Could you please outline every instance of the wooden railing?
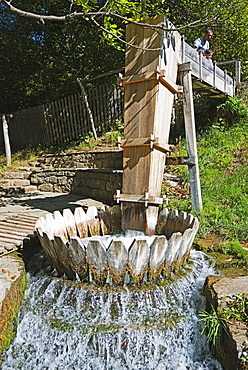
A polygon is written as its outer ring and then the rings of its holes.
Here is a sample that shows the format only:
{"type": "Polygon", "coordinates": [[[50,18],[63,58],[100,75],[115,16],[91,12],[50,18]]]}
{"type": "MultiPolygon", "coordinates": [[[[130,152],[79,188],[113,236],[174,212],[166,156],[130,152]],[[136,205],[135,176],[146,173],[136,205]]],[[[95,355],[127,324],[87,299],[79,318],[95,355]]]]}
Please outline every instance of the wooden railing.
{"type": "MultiPolygon", "coordinates": [[[[12,150],[16,150],[30,146],[45,145],[56,145],[76,140],[92,131],[92,116],[96,131],[98,135],[115,127],[116,120],[123,120],[123,87],[112,85],[101,85],[86,91],[87,95],[88,107],[85,103],[85,98],[80,93],[65,97],[43,105],[18,111],[5,115],[7,118],[10,142],[12,150]]],[[[3,148],[3,138],[0,134],[1,145],[3,148]]]]}
{"type": "MultiPolygon", "coordinates": [[[[240,61],[236,60],[224,62],[217,63],[204,57],[203,54],[198,52],[185,42],[182,37],[181,55],[182,53],[182,62],[191,62],[192,76],[216,90],[216,92],[220,92],[230,96],[235,96],[235,89],[237,85],[240,81],[240,61]],[[219,68],[218,65],[230,64],[228,63],[235,63],[235,67],[236,75],[234,79],[226,71],[219,68]]],[[[194,89],[197,89],[197,85],[193,86],[194,89]]]]}

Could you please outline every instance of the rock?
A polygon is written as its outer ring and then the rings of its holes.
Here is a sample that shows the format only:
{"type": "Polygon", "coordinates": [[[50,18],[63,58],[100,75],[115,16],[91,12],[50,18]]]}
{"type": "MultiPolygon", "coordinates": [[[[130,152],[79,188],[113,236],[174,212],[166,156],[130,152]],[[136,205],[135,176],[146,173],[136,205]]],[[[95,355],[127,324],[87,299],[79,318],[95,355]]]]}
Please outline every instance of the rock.
{"type": "Polygon", "coordinates": [[[25,288],[25,274],[24,263],[22,259],[16,253],[12,253],[1,257],[0,282],[1,286],[0,293],[0,355],[4,350],[8,348],[15,334],[15,328],[17,324],[17,316],[21,299],[25,288]]]}
{"type": "MultiPolygon", "coordinates": [[[[220,340],[219,339],[220,346],[213,351],[215,356],[220,362],[225,370],[247,369],[242,364],[240,360],[244,352],[247,352],[247,341],[248,325],[242,322],[236,321],[226,321],[228,332],[223,331],[220,340]]],[[[212,305],[216,309],[227,309],[230,301],[234,300],[236,295],[243,294],[248,294],[248,276],[244,276],[232,278],[229,278],[217,276],[208,276],[203,287],[203,292],[207,301],[207,310],[209,311],[212,305]]]]}

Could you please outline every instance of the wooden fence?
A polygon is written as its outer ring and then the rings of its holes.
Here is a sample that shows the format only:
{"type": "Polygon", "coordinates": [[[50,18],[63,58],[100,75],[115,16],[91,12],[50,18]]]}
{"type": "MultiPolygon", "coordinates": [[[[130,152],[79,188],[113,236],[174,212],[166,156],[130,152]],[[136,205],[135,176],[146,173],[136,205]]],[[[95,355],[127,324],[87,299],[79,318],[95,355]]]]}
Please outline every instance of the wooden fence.
{"type": "MultiPolygon", "coordinates": [[[[45,145],[56,145],[76,140],[92,131],[92,121],[89,116],[92,114],[95,127],[97,134],[110,130],[115,126],[116,120],[123,120],[123,88],[119,86],[107,85],[102,85],[86,90],[89,107],[85,103],[85,98],[80,93],[65,97],[55,101],[40,106],[29,108],[11,113],[6,115],[8,122],[10,142],[12,150],[16,150],[30,146],[45,145]]],[[[1,140],[0,144],[3,148],[3,139],[1,134],[1,140]]]]}

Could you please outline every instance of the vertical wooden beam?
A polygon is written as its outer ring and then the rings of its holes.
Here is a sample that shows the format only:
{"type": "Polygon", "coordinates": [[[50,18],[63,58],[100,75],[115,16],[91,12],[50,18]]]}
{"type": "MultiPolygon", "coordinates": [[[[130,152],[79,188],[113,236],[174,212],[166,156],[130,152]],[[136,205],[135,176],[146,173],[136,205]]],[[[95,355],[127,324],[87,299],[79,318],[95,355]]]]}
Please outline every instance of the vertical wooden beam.
{"type": "Polygon", "coordinates": [[[190,189],[192,202],[192,206],[195,211],[199,213],[202,208],[202,203],[199,172],[198,162],[197,147],[196,140],[195,121],[194,116],[193,93],[192,87],[191,66],[191,62],[187,62],[180,65],[180,69],[182,81],[183,89],[183,105],[185,125],[186,136],[188,155],[195,158],[195,164],[188,166],[189,170],[190,182],[190,189]]]}
{"type": "MultiPolygon", "coordinates": [[[[181,37],[179,33],[174,31],[154,30],[133,24],[127,26],[126,39],[129,44],[137,44],[145,50],[134,48],[128,45],[126,50],[125,75],[132,83],[124,85],[125,89],[124,102],[124,132],[125,140],[141,138],[159,137],[160,146],[168,143],[174,94],[157,79],[139,79],[143,74],[152,73],[156,74],[164,70],[164,78],[176,83],[181,42],[181,37]]],[[[123,147],[123,152],[123,178],[122,193],[129,195],[144,195],[148,192],[150,196],[160,197],[165,161],[165,154],[149,146],[123,147]]],[[[158,212],[158,206],[134,203],[122,200],[122,228],[140,230],[150,235],[154,234],[158,212]]],[[[166,24],[166,28],[172,27],[163,14],[145,21],[150,24],[166,24]]]]}
{"type": "Polygon", "coordinates": [[[8,124],[7,119],[5,114],[2,114],[2,118],[3,134],[5,146],[6,159],[6,163],[8,167],[11,163],[11,150],[9,137],[8,128],[8,124]]]}

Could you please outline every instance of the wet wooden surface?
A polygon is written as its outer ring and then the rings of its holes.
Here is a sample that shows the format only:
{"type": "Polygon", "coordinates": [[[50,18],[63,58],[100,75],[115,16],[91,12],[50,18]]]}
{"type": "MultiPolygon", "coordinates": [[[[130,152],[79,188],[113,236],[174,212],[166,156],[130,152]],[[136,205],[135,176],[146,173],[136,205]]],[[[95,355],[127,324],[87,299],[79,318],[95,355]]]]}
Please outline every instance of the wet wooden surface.
{"type": "Polygon", "coordinates": [[[23,240],[34,234],[35,228],[35,224],[39,216],[31,215],[27,213],[20,213],[20,214],[9,216],[4,219],[0,221],[0,256],[5,255],[17,249],[23,245],[23,240]]]}

